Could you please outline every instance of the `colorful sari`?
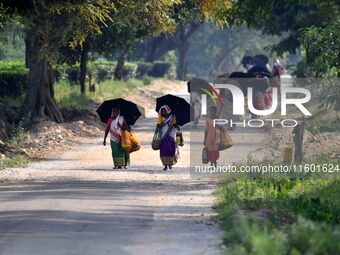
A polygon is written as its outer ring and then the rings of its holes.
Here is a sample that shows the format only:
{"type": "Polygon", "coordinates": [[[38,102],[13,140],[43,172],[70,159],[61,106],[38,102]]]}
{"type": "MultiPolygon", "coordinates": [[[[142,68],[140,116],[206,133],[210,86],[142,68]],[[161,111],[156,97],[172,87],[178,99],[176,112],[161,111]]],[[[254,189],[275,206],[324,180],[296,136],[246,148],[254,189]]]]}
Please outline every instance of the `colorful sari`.
{"type": "Polygon", "coordinates": [[[121,145],[121,136],[122,130],[120,126],[117,124],[123,125],[124,120],[123,116],[118,116],[114,119],[110,118],[107,124],[110,125],[110,141],[112,156],[113,162],[115,167],[119,167],[126,166],[129,164],[130,158],[129,154],[126,153],[122,150],[121,145]]]}
{"type": "Polygon", "coordinates": [[[178,155],[179,157],[179,152],[178,147],[176,143],[176,130],[174,129],[174,125],[176,125],[176,118],[174,115],[170,115],[166,118],[160,115],[159,115],[158,119],[157,124],[161,124],[164,123],[165,125],[161,127],[161,135],[160,154],[160,158],[164,166],[171,166],[177,163],[178,155]]]}
{"type": "Polygon", "coordinates": [[[206,123],[206,147],[208,151],[208,160],[212,163],[216,162],[219,158],[219,152],[220,134],[220,130],[216,127],[213,126],[213,119],[209,118],[207,118],[206,123]]]}

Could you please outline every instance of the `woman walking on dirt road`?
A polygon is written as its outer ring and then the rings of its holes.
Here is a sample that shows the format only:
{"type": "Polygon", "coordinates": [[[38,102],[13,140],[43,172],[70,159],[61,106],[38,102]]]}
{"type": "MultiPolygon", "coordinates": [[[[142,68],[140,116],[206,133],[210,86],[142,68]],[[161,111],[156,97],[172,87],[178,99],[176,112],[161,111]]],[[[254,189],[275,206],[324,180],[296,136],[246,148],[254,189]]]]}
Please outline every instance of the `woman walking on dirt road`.
{"type": "Polygon", "coordinates": [[[214,128],[213,119],[216,119],[217,115],[217,108],[215,107],[210,107],[210,110],[209,117],[207,117],[206,122],[205,132],[204,143],[208,151],[208,159],[211,163],[211,165],[217,166],[217,161],[219,158],[219,154],[220,132],[219,128],[215,127],[214,128]]]}
{"type": "Polygon", "coordinates": [[[178,147],[176,143],[176,129],[179,130],[179,127],[176,122],[176,116],[173,114],[171,114],[171,110],[169,106],[163,105],[159,111],[159,116],[157,122],[157,128],[161,129],[161,135],[160,154],[160,158],[164,166],[164,171],[168,169],[172,169],[172,165],[176,164],[179,155],[179,151],[178,147]]]}
{"type": "Polygon", "coordinates": [[[123,116],[120,115],[120,113],[119,108],[113,108],[112,111],[111,117],[108,119],[104,137],[103,145],[106,146],[106,139],[109,132],[110,132],[110,142],[112,154],[113,161],[114,165],[114,169],[119,169],[126,168],[129,163],[130,159],[130,158],[129,154],[124,152],[121,146],[121,138],[122,130],[124,129],[128,129],[128,127],[123,116]]]}

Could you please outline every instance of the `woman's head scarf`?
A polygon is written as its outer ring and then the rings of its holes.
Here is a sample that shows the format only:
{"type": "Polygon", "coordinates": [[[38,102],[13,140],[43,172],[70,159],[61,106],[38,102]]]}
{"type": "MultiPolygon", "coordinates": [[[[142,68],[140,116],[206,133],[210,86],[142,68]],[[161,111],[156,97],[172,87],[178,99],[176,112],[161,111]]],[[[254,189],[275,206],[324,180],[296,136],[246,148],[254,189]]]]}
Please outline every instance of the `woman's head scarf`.
{"type": "Polygon", "coordinates": [[[159,110],[159,114],[161,114],[162,109],[165,109],[168,115],[169,114],[171,113],[171,108],[167,105],[163,105],[159,110]]]}

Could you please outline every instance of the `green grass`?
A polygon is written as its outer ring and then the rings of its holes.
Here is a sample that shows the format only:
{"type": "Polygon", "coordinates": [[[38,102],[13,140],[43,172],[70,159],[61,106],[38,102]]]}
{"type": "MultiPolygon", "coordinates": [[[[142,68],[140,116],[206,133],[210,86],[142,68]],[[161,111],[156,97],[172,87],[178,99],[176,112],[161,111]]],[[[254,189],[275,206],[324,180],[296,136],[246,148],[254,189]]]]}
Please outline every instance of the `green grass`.
{"type": "Polygon", "coordinates": [[[325,112],[320,116],[314,119],[307,121],[307,125],[306,128],[313,134],[317,134],[321,132],[340,132],[340,116],[339,112],[333,110],[329,110],[325,112]]]}
{"type": "Polygon", "coordinates": [[[23,104],[25,99],[25,95],[20,95],[22,96],[14,97],[4,96],[0,96],[0,103],[9,107],[14,107],[18,108],[22,107],[23,104]]]}
{"type": "Polygon", "coordinates": [[[89,92],[87,91],[85,95],[81,95],[80,91],[80,87],[75,85],[74,86],[70,85],[65,81],[63,81],[55,85],[55,98],[59,106],[64,107],[74,107],[78,109],[83,109],[88,107],[89,103],[93,102],[100,103],[105,100],[120,97],[124,97],[125,92],[135,89],[144,85],[142,80],[130,79],[132,80],[124,81],[109,80],[98,84],[96,84],[96,92],[89,92]]]}
{"type": "Polygon", "coordinates": [[[0,169],[9,168],[11,168],[22,167],[26,165],[32,161],[32,159],[27,156],[23,155],[17,155],[13,156],[4,158],[6,159],[0,160],[0,169]]]}
{"type": "MultiPolygon", "coordinates": [[[[116,61],[111,61],[103,59],[100,59],[93,62],[90,62],[90,65],[102,66],[106,66],[115,67],[117,63],[116,61]]],[[[136,62],[125,61],[124,65],[125,67],[134,68],[139,64],[136,62]]]]}
{"type": "Polygon", "coordinates": [[[20,122],[19,121],[18,125],[14,126],[10,134],[9,140],[7,141],[7,145],[4,147],[0,148],[0,152],[6,154],[5,158],[0,160],[0,169],[7,168],[17,167],[21,167],[27,165],[30,161],[31,163],[31,158],[29,157],[25,151],[20,149],[22,147],[22,143],[25,138],[30,135],[28,131],[24,129],[22,125],[24,123],[20,122]],[[9,152],[9,151],[8,147],[13,150],[17,152],[13,153],[5,153],[6,151],[9,152]]]}
{"type": "MultiPolygon", "coordinates": [[[[293,179],[284,178],[278,179],[265,178],[251,179],[236,179],[223,182],[215,192],[217,200],[216,209],[218,213],[218,220],[225,233],[224,243],[227,248],[226,254],[274,254],[279,255],[312,254],[339,254],[340,246],[339,240],[340,236],[340,199],[339,195],[340,189],[340,180],[339,176],[319,178],[311,176],[304,179],[297,178],[293,179]]],[[[310,162],[326,163],[340,163],[324,156],[317,158],[310,162]]]]}

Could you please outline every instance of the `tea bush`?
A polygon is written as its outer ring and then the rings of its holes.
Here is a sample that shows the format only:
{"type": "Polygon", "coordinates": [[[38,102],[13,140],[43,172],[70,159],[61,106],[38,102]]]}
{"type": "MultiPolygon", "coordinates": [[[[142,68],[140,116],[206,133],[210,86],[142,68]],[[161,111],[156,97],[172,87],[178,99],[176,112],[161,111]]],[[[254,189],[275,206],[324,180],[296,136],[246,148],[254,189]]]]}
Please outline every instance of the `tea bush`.
{"type": "Polygon", "coordinates": [[[13,97],[14,98],[20,96],[24,93],[26,86],[28,74],[28,70],[25,66],[23,62],[17,61],[0,61],[0,95],[3,96],[13,97]]]}
{"type": "Polygon", "coordinates": [[[151,70],[148,74],[149,76],[158,77],[162,77],[166,76],[166,75],[169,70],[171,66],[171,64],[167,62],[162,62],[158,61],[160,62],[155,62],[151,70]]]}
{"type": "Polygon", "coordinates": [[[151,63],[138,63],[136,73],[137,78],[142,78],[148,75],[151,70],[152,70],[153,66],[153,64],[151,63]]]}

